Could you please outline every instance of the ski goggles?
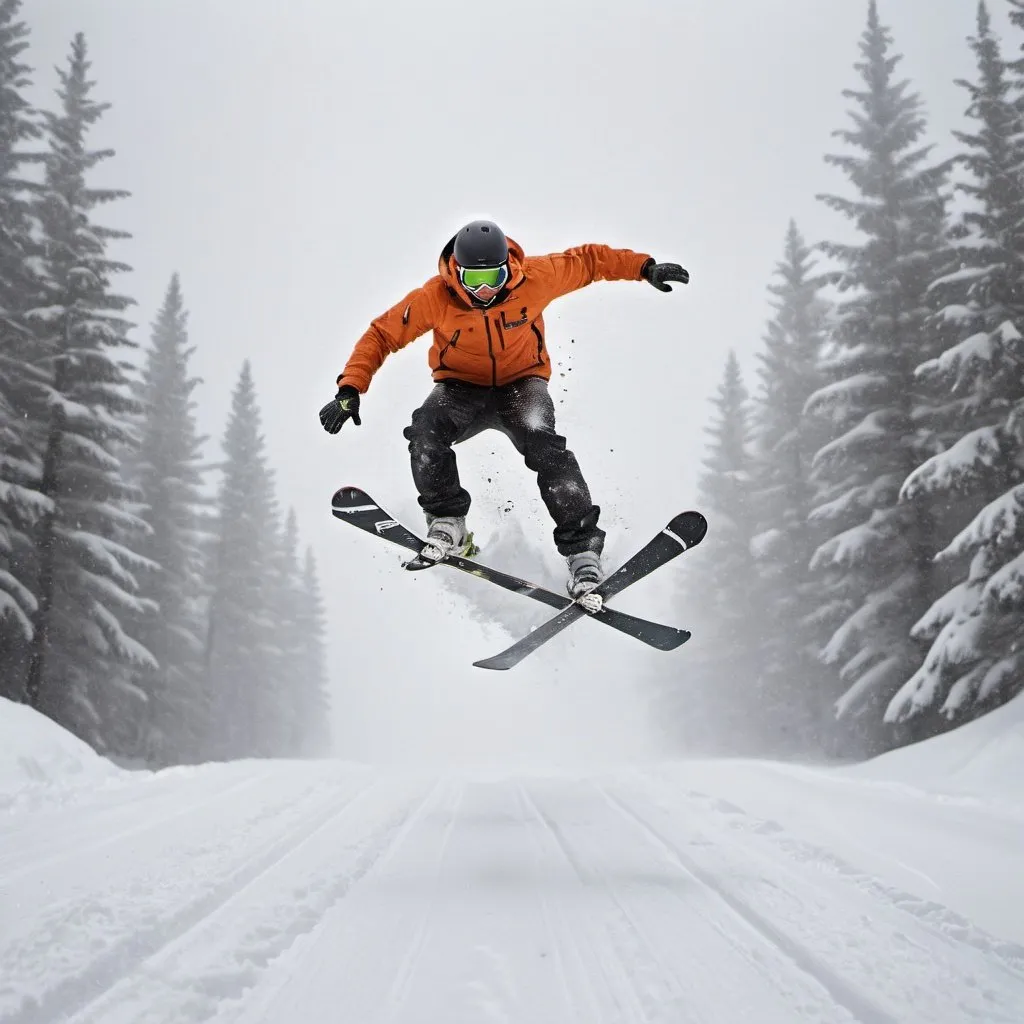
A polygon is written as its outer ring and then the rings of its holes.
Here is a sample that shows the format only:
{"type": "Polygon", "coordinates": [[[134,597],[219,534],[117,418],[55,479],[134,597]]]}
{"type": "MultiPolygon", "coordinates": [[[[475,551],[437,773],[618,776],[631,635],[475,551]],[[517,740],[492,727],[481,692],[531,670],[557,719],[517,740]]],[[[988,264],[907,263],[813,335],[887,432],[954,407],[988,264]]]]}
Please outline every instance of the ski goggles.
{"type": "Polygon", "coordinates": [[[507,282],[509,275],[507,264],[501,264],[500,266],[488,268],[473,268],[459,267],[459,277],[461,282],[468,291],[475,293],[482,288],[488,288],[494,291],[498,290],[507,282]]]}

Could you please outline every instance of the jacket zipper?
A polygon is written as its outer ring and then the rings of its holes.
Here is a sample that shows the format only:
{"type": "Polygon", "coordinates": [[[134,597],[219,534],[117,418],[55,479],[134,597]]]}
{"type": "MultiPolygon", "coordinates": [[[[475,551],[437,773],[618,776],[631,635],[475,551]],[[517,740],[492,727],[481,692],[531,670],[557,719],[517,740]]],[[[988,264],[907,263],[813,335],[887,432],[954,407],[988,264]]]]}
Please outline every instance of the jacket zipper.
{"type": "Polygon", "coordinates": [[[536,324],[531,324],[531,329],[537,337],[537,353],[538,363],[537,365],[542,366],[544,365],[543,356],[543,336],[536,324]]]}
{"type": "Polygon", "coordinates": [[[494,353],[492,336],[489,317],[485,311],[483,316],[487,338],[488,351],[492,364],[492,386],[497,387],[497,361],[494,353]]]}
{"type": "Polygon", "coordinates": [[[505,350],[505,346],[504,331],[502,323],[500,319],[496,318],[495,320],[495,324],[498,334],[499,341],[502,352],[505,350]]]}
{"type": "Polygon", "coordinates": [[[461,333],[460,329],[456,329],[448,343],[440,351],[438,359],[438,370],[448,370],[449,368],[444,365],[444,357],[450,348],[454,347],[461,333]]]}

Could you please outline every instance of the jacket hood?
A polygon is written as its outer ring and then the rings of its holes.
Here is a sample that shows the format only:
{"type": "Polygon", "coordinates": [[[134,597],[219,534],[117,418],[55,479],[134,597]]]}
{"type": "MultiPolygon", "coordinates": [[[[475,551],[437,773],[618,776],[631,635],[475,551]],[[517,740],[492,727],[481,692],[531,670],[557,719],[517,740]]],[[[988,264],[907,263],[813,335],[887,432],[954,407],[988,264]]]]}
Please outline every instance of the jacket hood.
{"type": "MultiPolygon", "coordinates": [[[[474,302],[473,296],[464,289],[459,279],[454,257],[454,248],[457,235],[453,235],[440,253],[438,263],[438,272],[445,284],[466,304],[472,306],[474,302]]],[[[521,246],[510,237],[506,237],[509,250],[509,279],[503,291],[514,288],[519,285],[524,278],[523,265],[525,255],[521,246]]]]}

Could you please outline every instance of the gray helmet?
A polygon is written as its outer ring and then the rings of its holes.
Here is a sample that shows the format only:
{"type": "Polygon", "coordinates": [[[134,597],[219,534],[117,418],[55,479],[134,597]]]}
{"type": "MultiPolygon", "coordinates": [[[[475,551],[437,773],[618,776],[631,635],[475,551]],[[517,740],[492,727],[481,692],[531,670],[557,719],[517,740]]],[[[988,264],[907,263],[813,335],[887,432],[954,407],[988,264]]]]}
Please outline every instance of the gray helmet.
{"type": "Polygon", "coordinates": [[[454,246],[455,261],[461,267],[469,268],[480,267],[496,267],[506,262],[509,254],[506,236],[498,225],[490,221],[478,220],[465,225],[456,236],[454,246]]]}

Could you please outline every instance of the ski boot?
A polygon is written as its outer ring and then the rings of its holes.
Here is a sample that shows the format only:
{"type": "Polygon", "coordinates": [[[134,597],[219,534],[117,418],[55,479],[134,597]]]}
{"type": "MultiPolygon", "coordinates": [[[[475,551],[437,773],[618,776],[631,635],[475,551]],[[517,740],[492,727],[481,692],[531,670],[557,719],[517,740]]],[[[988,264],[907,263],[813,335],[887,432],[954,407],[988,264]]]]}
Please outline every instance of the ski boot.
{"type": "Polygon", "coordinates": [[[439,562],[452,555],[472,557],[479,553],[479,548],[475,545],[472,533],[467,531],[465,517],[446,516],[438,517],[428,515],[428,526],[427,541],[417,558],[407,564],[407,568],[422,568],[439,562]]]}
{"type": "Polygon", "coordinates": [[[603,605],[603,599],[600,595],[591,593],[604,579],[600,555],[589,550],[567,556],[569,575],[567,590],[570,597],[588,612],[592,614],[599,613],[603,605]]]}

